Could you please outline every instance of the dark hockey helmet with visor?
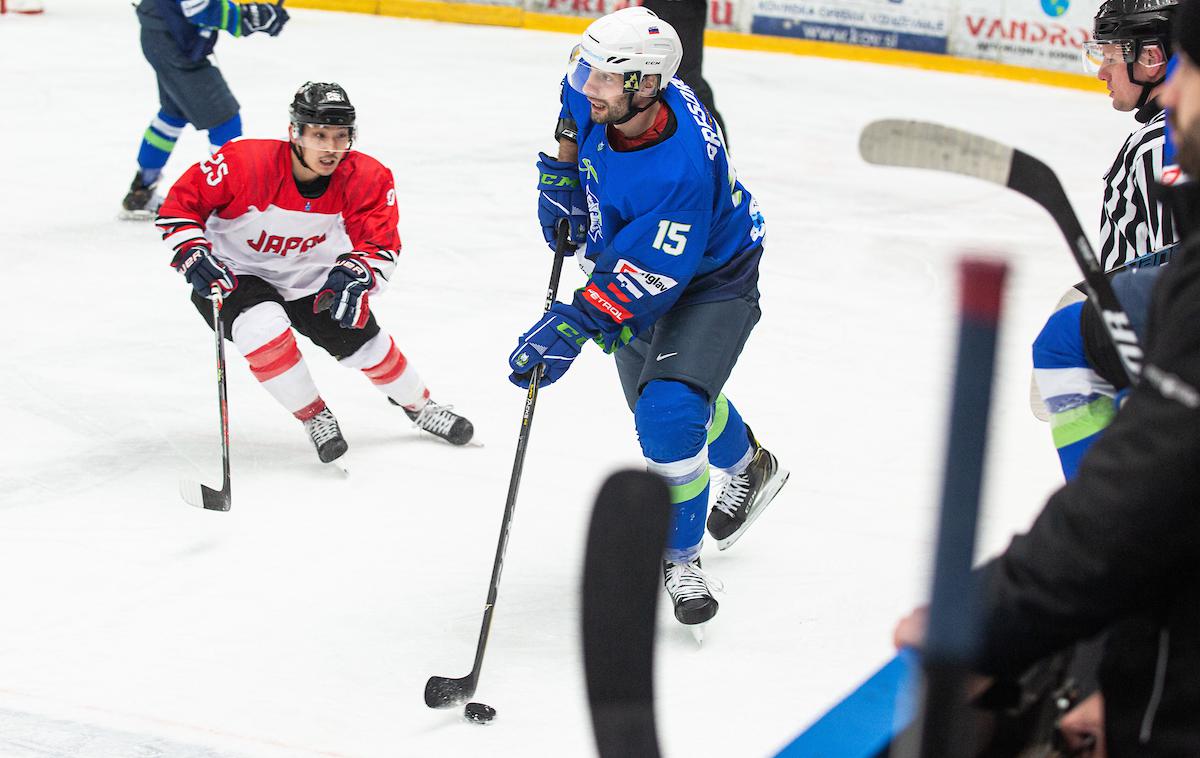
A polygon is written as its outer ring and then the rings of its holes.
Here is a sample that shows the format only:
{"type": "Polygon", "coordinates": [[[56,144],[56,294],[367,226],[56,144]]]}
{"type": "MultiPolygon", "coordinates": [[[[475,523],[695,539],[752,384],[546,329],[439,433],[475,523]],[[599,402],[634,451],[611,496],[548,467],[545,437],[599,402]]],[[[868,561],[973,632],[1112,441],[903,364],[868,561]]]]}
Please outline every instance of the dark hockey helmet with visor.
{"type": "Polygon", "coordinates": [[[357,133],[355,109],[343,87],[335,83],[307,82],[296,91],[289,111],[293,142],[308,148],[345,153],[351,149],[357,133]],[[334,127],[313,130],[304,127],[334,127]]]}
{"type": "Polygon", "coordinates": [[[1144,87],[1142,102],[1148,97],[1149,89],[1161,81],[1165,66],[1171,55],[1172,23],[1180,0],[1104,0],[1095,16],[1092,39],[1083,44],[1084,67],[1093,74],[1106,64],[1124,62],[1130,81],[1144,87]],[[1135,72],[1135,65],[1139,63],[1155,72],[1150,79],[1139,78],[1135,72]],[[1155,48],[1162,54],[1156,62],[1147,52],[1155,48]]]}

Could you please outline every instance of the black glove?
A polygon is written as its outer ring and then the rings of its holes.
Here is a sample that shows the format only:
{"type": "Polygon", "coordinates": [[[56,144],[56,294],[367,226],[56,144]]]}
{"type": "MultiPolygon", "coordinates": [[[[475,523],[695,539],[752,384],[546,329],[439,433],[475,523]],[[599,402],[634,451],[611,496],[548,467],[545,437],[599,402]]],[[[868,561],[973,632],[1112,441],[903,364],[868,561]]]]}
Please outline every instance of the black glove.
{"type": "Polygon", "coordinates": [[[241,15],[241,35],[245,36],[257,32],[264,32],[272,36],[277,36],[289,17],[287,12],[283,7],[283,0],[279,0],[278,4],[258,2],[244,3],[240,5],[241,15]]]}

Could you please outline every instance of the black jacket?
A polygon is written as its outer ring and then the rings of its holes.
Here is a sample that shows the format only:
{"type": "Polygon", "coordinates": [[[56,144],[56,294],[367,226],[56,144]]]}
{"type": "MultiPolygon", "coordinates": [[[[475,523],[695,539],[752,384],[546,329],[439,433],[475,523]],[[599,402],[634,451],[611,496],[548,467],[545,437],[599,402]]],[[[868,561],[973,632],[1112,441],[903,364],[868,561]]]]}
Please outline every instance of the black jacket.
{"type": "MultiPolygon", "coordinates": [[[[1016,537],[1005,553],[977,570],[982,634],[978,667],[987,674],[1014,675],[1047,654],[1106,629],[1110,632],[1099,676],[1105,700],[1108,745],[1111,758],[1200,757],[1200,233],[1192,233],[1159,278],[1151,302],[1145,344],[1146,360],[1142,378],[1107,431],[1084,457],[1076,478],[1054,494],[1027,534],[1016,537]]],[[[1176,189],[1185,205],[1197,196],[1195,187],[1176,189]]]]}

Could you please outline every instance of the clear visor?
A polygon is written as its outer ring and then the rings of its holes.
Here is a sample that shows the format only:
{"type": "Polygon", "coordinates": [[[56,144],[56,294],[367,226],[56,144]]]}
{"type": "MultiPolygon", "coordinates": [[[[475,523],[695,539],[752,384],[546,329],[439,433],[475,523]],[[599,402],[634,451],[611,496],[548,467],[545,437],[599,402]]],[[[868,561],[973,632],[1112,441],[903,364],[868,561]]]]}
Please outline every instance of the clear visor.
{"type": "MultiPolygon", "coordinates": [[[[573,89],[589,97],[603,100],[619,96],[625,91],[625,73],[619,72],[605,71],[595,67],[581,45],[576,45],[570,55],[567,70],[567,81],[573,89]]],[[[637,91],[635,85],[632,90],[637,91]]]]}
{"type": "Polygon", "coordinates": [[[342,153],[350,151],[356,137],[356,127],[313,124],[304,123],[298,124],[293,123],[292,128],[292,141],[304,148],[320,151],[342,153]]]}
{"type": "Polygon", "coordinates": [[[1091,40],[1083,43],[1082,58],[1085,70],[1092,74],[1098,73],[1103,66],[1114,64],[1128,65],[1136,62],[1150,69],[1155,69],[1165,64],[1166,56],[1160,45],[1156,42],[1143,43],[1139,52],[1134,40],[1117,40],[1099,41],[1091,40]],[[1153,62],[1152,50],[1157,50],[1159,54],[1157,62],[1153,62]]]}

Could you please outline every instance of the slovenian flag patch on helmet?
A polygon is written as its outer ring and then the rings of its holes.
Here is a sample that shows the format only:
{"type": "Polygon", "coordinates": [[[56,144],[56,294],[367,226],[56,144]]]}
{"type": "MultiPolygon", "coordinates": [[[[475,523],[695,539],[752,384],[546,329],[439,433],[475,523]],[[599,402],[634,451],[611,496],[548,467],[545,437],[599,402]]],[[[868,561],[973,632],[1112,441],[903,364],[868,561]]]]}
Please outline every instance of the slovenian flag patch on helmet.
{"type": "Polygon", "coordinates": [[[653,34],[658,34],[660,33],[658,27],[652,26],[648,28],[648,34],[655,35],[653,34]]]}

